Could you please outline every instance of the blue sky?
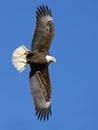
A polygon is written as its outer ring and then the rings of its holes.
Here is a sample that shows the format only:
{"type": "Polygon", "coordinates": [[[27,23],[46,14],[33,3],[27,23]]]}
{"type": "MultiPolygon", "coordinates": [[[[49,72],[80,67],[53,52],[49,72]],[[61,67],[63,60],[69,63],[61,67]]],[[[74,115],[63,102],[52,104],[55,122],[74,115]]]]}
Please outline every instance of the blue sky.
{"type": "Polygon", "coordinates": [[[15,1],[11,0],[5,1],[0,1],[0,56],[1,60],[0,65],[0,85],[0,129],[3,130],[51,130],[55,129],[58,130],[98,130],[98,0],[83,0],[82,1],[76,0],[60,0],[56,1],[48,0],[50,1],[42,0],[31,0],[27,1],[19,0],[15,1]],[[35,15],[36,7],[42,4],[48,5],[50,9],[51,8],[53,16],[55,29],[55,36],[52,43],[51,47],[50,52],[52,56],[56,57],[57,61],[54,65],[53,63],[49,66],[52,88],[52,111],[53,115],[50,118],[48,122],[41,122],[36,119],[35,115],[34,106],[31,95],[30,91],[29,80],[29,67],[20,74],[13,66],[11,60],[12,53],[14,49],[23,44],[29,49],[30,49],[33,32],[35,28],[35,15]]]}

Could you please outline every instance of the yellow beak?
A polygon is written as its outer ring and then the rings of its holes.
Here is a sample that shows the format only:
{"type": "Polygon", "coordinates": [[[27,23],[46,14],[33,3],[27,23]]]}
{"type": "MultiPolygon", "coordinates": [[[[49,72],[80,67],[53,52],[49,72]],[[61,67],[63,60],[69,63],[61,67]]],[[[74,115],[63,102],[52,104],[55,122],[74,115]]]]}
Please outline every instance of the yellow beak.
{"type": "Polygon", "coordinates": [[[56,59],[54,58],[52,58],[52,62],[56,62],[56,59]]]}

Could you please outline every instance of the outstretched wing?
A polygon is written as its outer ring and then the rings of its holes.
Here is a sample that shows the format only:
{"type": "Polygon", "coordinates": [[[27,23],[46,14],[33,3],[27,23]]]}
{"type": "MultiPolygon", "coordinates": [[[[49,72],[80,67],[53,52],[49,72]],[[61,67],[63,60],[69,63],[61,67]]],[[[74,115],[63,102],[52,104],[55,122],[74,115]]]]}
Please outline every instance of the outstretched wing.
{"type": "Polygon", "coordinates": [[[34,36],[32,42],[31,49],[32,51],[36,50],[41,51],[48,51],[50,47],[51,42],[54,35],[54,28],[53,23],[51,10],[46,6],[42,5],[43,6],[39,6],[37,9],[36,14],[36,28],[34,34],[34,36]]]}
{"type": "Polygon", "coordinates": [[[37,69],[37,67],[33,67],[32,69],[31,67],[30,78],[30,83],[31,91],[33,98],[35,106],[36,116],[39,117],[37,118],[41,120],[45,120],[47,119],[48,121],[49,115],[51,115],[51,87],[49,77],[48,71],[48,67],[44,67],[43,69],[39,70],[39,66],[37,69]]]}

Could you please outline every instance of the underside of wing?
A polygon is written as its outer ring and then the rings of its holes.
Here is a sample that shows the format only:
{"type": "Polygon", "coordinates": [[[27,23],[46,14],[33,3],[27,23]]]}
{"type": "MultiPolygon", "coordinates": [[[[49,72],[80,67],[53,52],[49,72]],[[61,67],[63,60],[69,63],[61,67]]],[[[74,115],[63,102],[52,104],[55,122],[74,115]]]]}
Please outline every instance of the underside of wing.
{"type": "Polygon", "coordinates": [[[33,71],[30,72],[30,83],[31,91],[33,98],[35,106],[36,115],[38,119],[43,120],[48,120],[49,116],[50,114],[51,116],[51,96],[50,98],[51,94],[51,87],[49,82],[50,82],[49,80],[48,73],[45,72],[43,76],[43,72],[39,71],[35,71],[35,73],[33,68],[33,71]]]}
{"type": "Polygon", "coordinates": [[[48,51],[50,47],[51,42],[54,35],[54,28],[53,23],[51,10],[46,6],[42,5],[43,6],[39,6],[37,9],[36,14],[36,28],[34,34],[34,36],[32,42],[31,49],[32,51],[36,50],[41,51],[48,51]]]}

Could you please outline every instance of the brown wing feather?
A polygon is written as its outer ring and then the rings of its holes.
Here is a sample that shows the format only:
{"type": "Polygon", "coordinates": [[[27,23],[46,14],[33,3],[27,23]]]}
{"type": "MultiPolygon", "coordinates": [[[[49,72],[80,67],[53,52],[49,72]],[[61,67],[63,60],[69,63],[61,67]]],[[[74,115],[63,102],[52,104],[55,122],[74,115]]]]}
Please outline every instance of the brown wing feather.
{"type": "Polygon", "coordinates": [[[54,35],[54,27],[52,19],[52,14],[50,9],[47,8],[49,7],[42,5],[44,6],[39,6],[41,7],[37,8],[36,15],[36,28],[34,34],[33,41],[32,39],[31,49],[32,51],[37,50],[42,52],[43,51],[48,51],[50,47],[51,42],[54,35]]]}
{"type": "Polygon", "coordinates": [[[38,119],[43,120],[47,119],[48,121],[49,115],[51,115],[51,87],[49,77],[48,71],[48,67],[44,67],[44,68],[40,70],[40,68],[38,67],[34,67],[34,65],[30,73],[30,81],[31,91],[33,98],[35,106],[36,113],[36,117],[37,115],[38,119]]]}

